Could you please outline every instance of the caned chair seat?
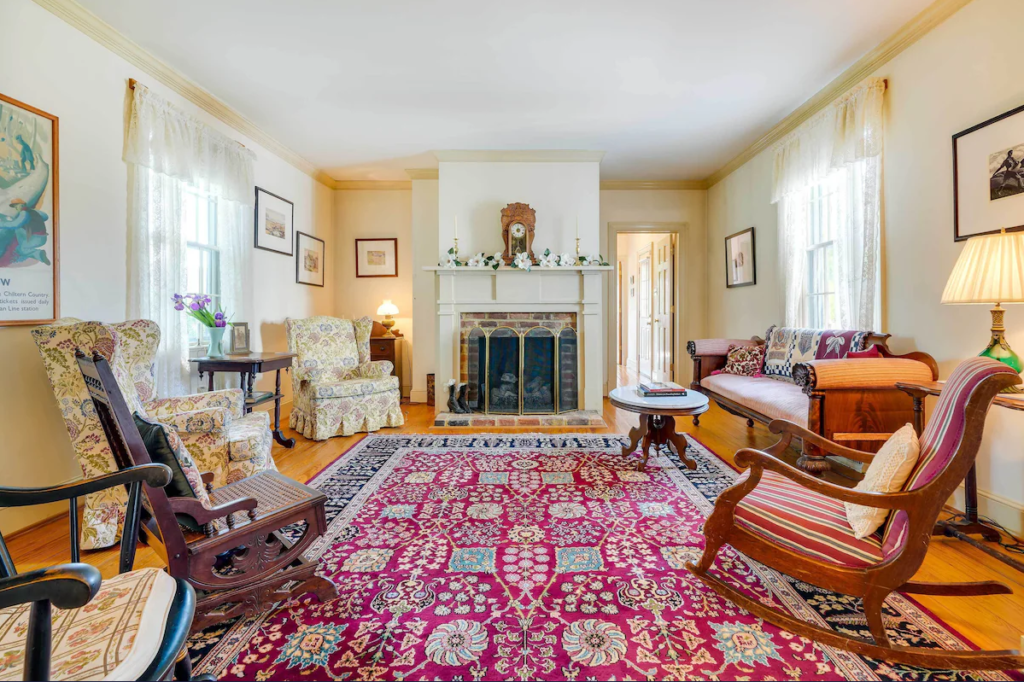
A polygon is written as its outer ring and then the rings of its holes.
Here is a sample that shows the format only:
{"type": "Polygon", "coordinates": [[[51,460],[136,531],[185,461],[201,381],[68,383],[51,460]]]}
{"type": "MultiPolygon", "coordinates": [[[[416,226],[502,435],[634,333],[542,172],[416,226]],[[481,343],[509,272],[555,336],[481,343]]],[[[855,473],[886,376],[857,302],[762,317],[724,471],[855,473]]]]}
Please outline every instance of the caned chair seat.
{"type": "MultiPolygon", "coordinates": [[[[738,526],[791,550],[812,558],[828,561],[841,566],[864,567],[883,561],[881,536],[877,533],[862,539],[856,538],[847,518],[843,502],[825,496],[771,471],[765,471],[756,488],[740,502],[735,511],[735,521],[738,526]]],[[[738,479],[745,480],[749,475],[749,470],[738,479]]]]}
{"type": "MultiPolygon", "coordinates": [[[[141,678],[158,654],[163,641],[166,623],[177,589],[177,582],[163,571],[153,567],[121,574],[104,580],[96,596],[82,608],[66,610],[54,608],[52,612],[52,637],[51,680],[129,680],[141,678]]],[[[30,602],[0,610],[0,680],[22,680],[25,663],[26,634],[29,627],[30,602]]]]}
{"type": "Polygon", "coordinates": [[[393,375],[381,378],[353,379],[336,382],[315,383],[312,387],[314,399],[347,397],[354,396],[366,395],[399,389],[399,379],[393,375]]]}

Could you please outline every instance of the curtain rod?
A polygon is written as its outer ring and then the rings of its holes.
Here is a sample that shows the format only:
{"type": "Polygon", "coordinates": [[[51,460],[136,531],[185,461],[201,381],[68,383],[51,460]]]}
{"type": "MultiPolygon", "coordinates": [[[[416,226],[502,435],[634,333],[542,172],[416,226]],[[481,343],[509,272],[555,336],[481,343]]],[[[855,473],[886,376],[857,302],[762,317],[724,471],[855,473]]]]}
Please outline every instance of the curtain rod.
{"type": "MultiPolygon", "coordinates": [[[[133,78],[128,78],[128,86],[130,90],[134,91],[139,82],[133,78]]],[[[244,144],[235,140],[236,143],[243,148],[246,148],[244,144]]]]}

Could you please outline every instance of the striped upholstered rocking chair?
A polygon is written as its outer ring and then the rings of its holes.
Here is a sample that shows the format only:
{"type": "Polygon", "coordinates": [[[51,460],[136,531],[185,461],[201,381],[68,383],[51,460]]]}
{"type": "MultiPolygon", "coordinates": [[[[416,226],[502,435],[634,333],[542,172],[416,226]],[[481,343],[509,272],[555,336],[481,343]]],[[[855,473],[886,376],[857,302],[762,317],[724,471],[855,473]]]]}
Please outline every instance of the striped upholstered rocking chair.
{"type": "Polygon", "coordinates": [[[709,587],[748,611],[791,632],[830,646],[895,663],[939,669],[1015,669],[1024,667],[1024,658],[1019,651],[954,651],[897,646],[889,643],[882,615],[883,602],[892,591],[940,596],[969,596],[1010,594],[1008,586],[994,581],[967,583],[924,583],[911,580],[925,559],[934,526],[944,505],[971,468],[981,441],[985,418],[994,397],[1001,389],[1022,382],[1015,370],[988,358],[974,358],[959,365],[946,383],[931,420],[920,439],[920,456],[901,492],[887,494],[858,491],[824,482],[778,459],[795,435],[829,453],[868,463],[874,455],[840,446],[788,421],[772,421],[769,428],[784,438],[765,451],[742,449],[735,456],[736,465],[750,469],[720,495],[705,525],[706,545],[700,562],[687,567],[709,587]],[[800,580],[831,591],[861,597],[871,639],[849,635],[813,624],[754,600],[708,572],[720,549],[726,543],[757,561],[800,580]],[[878,533],[858,540],[845,516],[844,502],[892,511],[878,533]]]}

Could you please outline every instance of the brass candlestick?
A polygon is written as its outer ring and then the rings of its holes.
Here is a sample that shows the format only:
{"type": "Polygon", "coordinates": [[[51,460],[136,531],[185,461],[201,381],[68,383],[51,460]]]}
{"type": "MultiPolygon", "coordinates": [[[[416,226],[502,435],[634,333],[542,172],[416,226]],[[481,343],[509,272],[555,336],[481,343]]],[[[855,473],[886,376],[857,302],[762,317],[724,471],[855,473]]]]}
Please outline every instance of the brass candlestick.
{"type": "Polygon", "coordinates": [[[576,239],[576,258],[577,266],[580,262],[580,239],[578,236],[576,239]]]}
{"type": "Polygon", "coordinates": [[[459,251],[458,243],[458,239],[456,236],[454,239],[454,249],[453,254],[457,260],[458,257],[459,251]]]}

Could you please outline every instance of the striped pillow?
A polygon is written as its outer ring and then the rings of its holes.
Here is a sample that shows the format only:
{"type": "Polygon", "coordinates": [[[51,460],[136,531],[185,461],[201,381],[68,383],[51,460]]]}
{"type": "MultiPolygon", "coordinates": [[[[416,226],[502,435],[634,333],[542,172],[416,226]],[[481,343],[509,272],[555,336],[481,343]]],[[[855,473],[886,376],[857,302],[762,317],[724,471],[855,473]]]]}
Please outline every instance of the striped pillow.
{"type": "MultiPolygon", "coordinates": [[[[912,425],[908,423],[893,434],[876,454],[870,463],[863,479],[853,488],[857,491],[879,493],[891,493],[901,491],[917,463],[920,453],[920,444],[912,425]]],[[[891,510],[872,507],[845,502],[846,515],[856,538],[862,539],[872,534],[885,523],[891,510]]]]}

